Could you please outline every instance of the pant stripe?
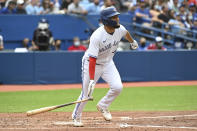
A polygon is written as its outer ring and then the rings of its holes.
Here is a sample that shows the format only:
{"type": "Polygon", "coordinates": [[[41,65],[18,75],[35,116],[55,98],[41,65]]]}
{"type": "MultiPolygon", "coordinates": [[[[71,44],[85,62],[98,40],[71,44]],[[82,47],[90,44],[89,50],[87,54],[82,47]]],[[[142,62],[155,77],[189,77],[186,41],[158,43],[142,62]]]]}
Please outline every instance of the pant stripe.
{"type": "MultiPolygon", "coordinates": [[[[84,76],[84,68],[85,58],[82,63],[82,93],[80,99],[81,101],[83,98],[83,94],[84,94],[83,90],[83,86],[84,76]]],[[[75,114],[74,117],[75,120],[77,116],[77,112],[79,107],[81,103],[78,103],[74,114],[75,114]]]]}

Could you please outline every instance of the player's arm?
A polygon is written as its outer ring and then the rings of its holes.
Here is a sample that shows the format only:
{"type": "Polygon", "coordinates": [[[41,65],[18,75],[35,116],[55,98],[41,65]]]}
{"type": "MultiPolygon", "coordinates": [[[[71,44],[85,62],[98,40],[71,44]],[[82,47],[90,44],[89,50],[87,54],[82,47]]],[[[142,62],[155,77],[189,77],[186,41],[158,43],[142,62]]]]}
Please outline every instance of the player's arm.
{"type": "Polygon", "coordinates": [[[90,56],[89,59],[89,72],[90,80],[94,80],[95,70],[96,62],[96,58],[90,56]]]}
{"type": "Polygon", "coordinates": [[[134,41],[134,40],[128,31],[127,32],[125,36],[126,41],[127,40],[131,43],[135,42],[134,41]]]}
{"type": "Polygon", "coordinates": [[[126,36],[125,34],[125,39],[129,41],[131,45],[132,50],[133,49],[137,49],[138,48],[138,44],[136,40],[135,41],[127,30],[126,36]]]}
{"type": "Polygon", "coordinates": [[[94,82],[95,70],[96,62],[96,58],[90,56],[89,59],[89,74],[90,80],[88,88],[88,97],[91,97],[94,89],[95,83],[94,82]]]}
{"type": "Polygon", "coordinates": [[[100,39],[96,38],[93,34],[90,38],[90,42],[88,51],[89,59],[89,77],[90,79],[88,87],[88,97],[91,97],[94,89],[95,84],[94,80],[96,67],[96,62],[99,50],[100,39]]]}

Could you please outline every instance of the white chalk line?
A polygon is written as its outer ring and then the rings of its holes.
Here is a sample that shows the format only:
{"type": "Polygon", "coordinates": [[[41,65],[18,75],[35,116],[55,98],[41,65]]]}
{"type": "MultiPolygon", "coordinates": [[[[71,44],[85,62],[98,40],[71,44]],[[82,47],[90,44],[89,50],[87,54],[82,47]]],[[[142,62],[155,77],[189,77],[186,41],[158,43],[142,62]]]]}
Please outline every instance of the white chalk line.
{"type": "Polygon", "coordinates": [[[127,117],[120,117],[121,120],[131,120],[144,119],[156,119],[169,118],[174,118],[187,117],[196,117],[197,115],[197,114],[192,114],[190,115],[182,115],[168,116],[162,116],[148,117],[139,117],[135,118],[127,117]]]}
{"type": "Polygon", "coordinates": [[[172,126],[161,126],[157,125],[159,126],[155,125],[132,125],[125,123],[121,124],[118,126],[121,128],[133,127],[146,128],[168,128],[173,129],[171,128],[176,129],[197,129],[197,127],[188,127],[182,126],[178,127],[172,126]]]}
{"type": "MultiPolygon", "coordinates": [[[[29,130],[52,130],[57,128],[45,128],[47,127],[43,128],[45,127],[37,128],[31,127],[30,129],[29,127],[27,128],[24,127],[24,128],[19,127],[21,128],[0,128],[0,130],[26,130],[24,131],[29,130]]],[[[113,129],[116,127],[102,127],[104,126],[98,127],[88,127],[84,126],[85,128],[96,129],[113,129]]],[[[65,130],[65,127],[59,127],[56,129],[61,130],[65,130]]],[[[73,125],[73,128],[77,128],[76,129],[80,127],[74,127],[73,125]]]]}
{"type": "Polygon", "coordinates": [[[53,122],[54,125],[73,125],[75,123],[73,122],[69,122],[57,121],[58,122],[53,122]]]}
{"type": "MultiPolygon", "coordinates": [[[[167,116],[161,116],[147,117],[139,117],[133,118],[125,116],[126,117],[113,117],[113,119],[119,119],[125,121],[126,120],[130,120],[145,119],[157,119],[168,118],[172,118],[187,117],[196,117],[197,115],[197,114],[191,114],[189,115],[181,115],[167,116]]],[[[102,121],[103,117],[84,117],[83,120],[93,120],[97,121],[99,119],[100,120],[101,119],[102,121]]]]}

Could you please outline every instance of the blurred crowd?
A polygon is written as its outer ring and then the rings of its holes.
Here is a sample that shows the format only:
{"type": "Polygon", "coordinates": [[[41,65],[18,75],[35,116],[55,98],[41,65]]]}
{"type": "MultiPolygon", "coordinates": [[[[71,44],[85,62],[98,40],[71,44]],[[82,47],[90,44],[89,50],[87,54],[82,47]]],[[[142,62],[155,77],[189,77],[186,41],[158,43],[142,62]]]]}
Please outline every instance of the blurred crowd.
{"type": "MultiPolygon", "coordinates": [[[[57,14],[79,14],[81,15],[94,14],[98,15],[102,9],[110,6],[114,6],[119,12],[124,13],[130,14],[132,21],[145,26],[150,27],[161,28],[168,31],[170,27],[172,33],[185,35],[195,39],[197,39],[197,33],[195,33],[196,35],[191,31],[188,35],[188,30],[192,31],[197,32],[197,5],[197,0],[0,0],[0,15],[9,14],[26,14],[30,15],[57,14]]],[[[197,45],[197,44],[191,42],[193,47],[197,45]]],[[[150,34],[152,33],[145,30],[145,33],[150,34]]],[[[143,39],[148,39],[146,38],[142,38],[137,41],[139,42],[143,39]]],[[[181,39],[175,41],[181,42],[183,40],[181,39]]],[[[168,37],[167,35],[163,37],[168,37]]]]}
{"type": "Polygon", "coordinates": [[[196,11],[197,5],[197,0],[0,0],[0,14],[27,14],[32,15],[32,14],[36,15],[45,14],[64,14],[68,13],[79,14],[99,14],[101,10],[107,7],[111,6],[115,6],[118,11],[122,13],[130,13],[138,17],[143,17],[143,19],[137,19],[138,22],[143,23],[145,22],[148,23],[151,21],[164,22],[170,22],[170,24],[174,24],[178,22],[170,21],[170,19],[175,19],[178,21],[181,19],[181,23],[178,24],[181,26],[190,27],[194,24],[193,21],[197,19],[197,15],[196,11]]]}
{"type": "MultiPolygon", "coordinates": [[[[176,37],[172,37],[172,35],[167,35],[164,33],[162,33],[166,35],[162,35],[163,38],[166,45],[173,44],[173,48],[179,49],[184,48],[190,49],[195,48],[197,48],[197,42],[194,40],[197,40],[197,0],[157,0],[153,1],[145,0],[141,0],[135,5],[129,4],[128,11],[131,15],[133,19],[131,20],[134,22],[143,26],[148,27],[153,27],[157,29],[161,29],[165,32],[170,32],[177,36],[176,37]],[[170,40],[170,43],[166,42],[166,40],[170,40]]],[[[161,33],[153,34],[155,33],[154,31],[143,29],[145,30],[141,30],[142,32],[155,36],[161,36],[161,33]]],[[[146,36],[144,39],[148,40],[147,39],[146,36]]]]}

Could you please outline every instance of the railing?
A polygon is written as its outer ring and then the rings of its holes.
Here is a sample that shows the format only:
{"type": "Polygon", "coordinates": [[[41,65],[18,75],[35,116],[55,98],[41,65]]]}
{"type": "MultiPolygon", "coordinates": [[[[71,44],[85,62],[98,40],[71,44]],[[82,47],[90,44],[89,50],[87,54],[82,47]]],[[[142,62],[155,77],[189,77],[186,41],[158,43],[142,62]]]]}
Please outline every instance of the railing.
{"type": "Polygon", "coordinates": [[[162,25],[162,28],[158,28],[145,26],[140,24],[135,23],[131,23],[133,24],[129,24],[132,26],[132,30],[131,32],[136,35],[145,37],[153,40],[154,42],[155,37],[159,35],[164,39],[164,42],[166,42],[170,44],[174,44],[176,41],[176,39],[181,39],[185,41],[183,42],[191,42],[195,44],[197,43],[197,31],[193,31],[189,29],[183,28],[181,28],[173,27],[175,30],[175,28],[179,30],[181,30],[185,32],[184,34],[180,34],[173,32],[171,32],[171,28],[172,28],[171,26],[168,32],[167,30],[166,32],[165,27],[167,25],[166,23],[162,25]],[[144,30],[146,30],[150,32],[151,33],[145,33],[144,30]],[[170,39],[166,38],[167,35],[170,36],[170,39]]]}

